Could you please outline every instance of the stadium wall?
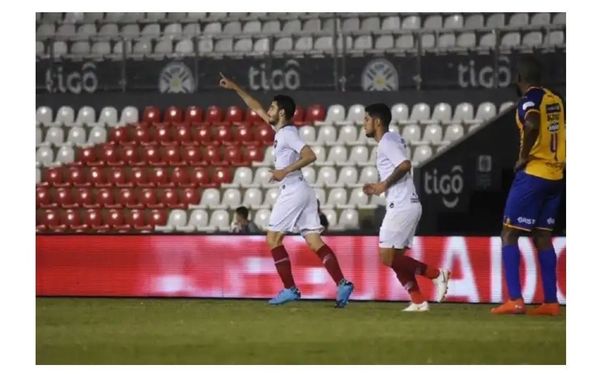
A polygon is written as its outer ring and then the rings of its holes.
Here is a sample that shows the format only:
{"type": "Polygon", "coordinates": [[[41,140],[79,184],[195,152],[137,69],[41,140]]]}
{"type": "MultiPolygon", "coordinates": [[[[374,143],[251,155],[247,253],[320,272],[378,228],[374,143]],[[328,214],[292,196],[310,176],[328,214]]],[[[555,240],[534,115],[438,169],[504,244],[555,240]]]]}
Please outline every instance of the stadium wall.
{"type": "MultiPolygon", "coordinates": [[[[282,287],[263,236],[138,235],[38,235],[36,250],[36,295],[41,296],[169,297],[244,298],[270,298],[282,287]]],[[[447,301],[478,303],[501,302],[507,295],[502,272],[501,242],[499,237],[416,237],[410,255],[437,267],[451,268],[453,275],[447,301]]],[[[377,236],[328,236],[325,240],[334,249],[347,278],[355,283],[356,289],[352,299],[363,300],[407,301],[409,297],[397,280],[393,272],[382,265],[377,257],[377,236]]],[[[286,238],[286,247],[291,257],[296,281],[305,299],[335,299],[334,285],[317,257],[308,250],[300,236],[286,238]]],[[[519,243],[522,254],[521,278],[526,302],[540,303],[543,298],[541,280],[534,248],[530,238],[521,238],[519,243]]],[[[553,239],[558,259],[558,297],[561,304],[566,304],[566,237],[557,237],[553,239]]],[[[433,299],[432,283],[422,281],[421,285],[426,298],[433,299]]]]}

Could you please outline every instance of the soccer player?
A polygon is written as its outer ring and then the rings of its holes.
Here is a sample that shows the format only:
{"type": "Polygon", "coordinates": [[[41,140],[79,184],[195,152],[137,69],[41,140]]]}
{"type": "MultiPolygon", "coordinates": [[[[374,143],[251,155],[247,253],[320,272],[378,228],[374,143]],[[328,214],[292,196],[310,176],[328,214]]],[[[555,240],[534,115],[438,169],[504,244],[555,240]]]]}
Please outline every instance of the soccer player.
{"type": "Polygon", "coordinates": [[[520,133],[520,149],[515,168],[516,174],[507,198],[504,214],[502,235],[502,254],[504,271],[510,299],[503,304],[490,311],[495,314],[521,314],[527,311],[522,297],[519,273],[520,255],[518,244],[519,234],[531,233],[536,248],[542,276],[544,295],[544,303],[538,307],[526,312],[531,315],[559,315],[559,309],[556,294],[556,256],[551,236],[564,184],[563,177],[566,155],[565,124],[565,114],[562,100],[551,91],[541,86],[541,64],[532,57],[526,57],[519,61],[517,69],[517,86],[520,97],[516,111],[516,123],[520,133]]]}
{"type": "Polygon", "coordinates": [[[309,247],[317,254],[337,286],[336,307],[345,307],[354,288],[353,284],[345,279],[339,265],[335,253],[322,241],[320,233],[324,230],[320,223],[317,207],[317,199],[313,190],[304,179],[301,169],[316,160],[316,156],[311,148],[305,144],[299,135],[296,127],[291,123],[295,110],[295,103],[291,97],[283,95],[276,95],[266,112],[260,103],[234,82],[221,74],[220,86],[226,89],[234,90],[250,108],[256,112],[262,119],[273,126],[276,132],[274,142],[274,158],[275,168],[272,172],[272,180],[280,182],[280,193],[272,209],[267,232],[267,242],[284,287],[269,303],[277,305],[300,299],[301,294],[294,281],[289,256],[283,245],[284,233],[301,233],[309,247]]]}
{"type": "Polygon", "coordinates": [[[399,134],[389,131],[389,125],[391,118],[391,112],[388,106],[382,103],[369,105],[365,110],[364,129],[367,137],[376,139],[378,145],[376,162],[381,182],[365,184],[362,190],[368,195],[379,195],[386,192],[386,213],[380,228],[379,237],[379,252],[381,261],[395,272],[400,282],[409,293],[412,303],[402,311],[411,312],[424,312],[429,310],[428,303],[420,292],[415,275],[420,275],[432,280],[437,287],[436,296],[436,301],[440,302],[445,298],[451,273],[447,270],[433,268],[404,254],[410,247],[422,212],[422,208],[410,174],[411,162],[406,156],[406,142],[399,134]]]}

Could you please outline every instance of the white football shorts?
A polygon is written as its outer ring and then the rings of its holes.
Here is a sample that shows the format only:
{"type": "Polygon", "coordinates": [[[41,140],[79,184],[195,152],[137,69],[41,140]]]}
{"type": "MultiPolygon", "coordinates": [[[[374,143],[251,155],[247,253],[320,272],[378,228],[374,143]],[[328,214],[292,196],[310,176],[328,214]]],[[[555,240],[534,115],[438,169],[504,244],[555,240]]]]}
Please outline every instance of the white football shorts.
{"type": "Polygon", "coordinates": [[[401,205],[393,202],[386,205],[386,213],[381,225],[379,235],[379,248],[389,248],[402,249],[412,247],[412,242],[422,211],[422,205],[418,202],[410,203],[401,205]]]}
{"type": "Polygon", "coordinates": [[[287,233],[300,233],[303,237],[309,233],[322,233],[323,227],[320,223],[320,219],[318,214],[317,199],[313,189],[306,182],[302,177],[294,177],[291,181],[287,181],[280,186],[280,193],[272,209],[269,221],[268,231],[287,233]]]}

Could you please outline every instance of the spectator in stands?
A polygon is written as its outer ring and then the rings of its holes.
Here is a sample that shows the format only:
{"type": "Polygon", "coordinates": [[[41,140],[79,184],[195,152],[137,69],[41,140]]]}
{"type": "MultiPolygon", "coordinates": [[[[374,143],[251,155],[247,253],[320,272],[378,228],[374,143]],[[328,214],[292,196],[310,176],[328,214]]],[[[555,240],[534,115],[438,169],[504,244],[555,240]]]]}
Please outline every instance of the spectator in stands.
{"type": "Polygon", "coordinates": [[[328,229],[329,224],[328,220],[326,216],[320,209],[320,200],[317,200],[318,213],[319,215],[320,220],[320,224],[324,227],[323,232],[326,232],[328,229]]]}
{"type": "Polygon", "coordinates": [[[232,224],[231,232],[236,233],[248,234],[252,234],[261,233],[261,232],[255,223],[254,223],[248,219],[249,211],[245,206],[241,206],[236,209],[234,217],[234,221],[232,224]]]}

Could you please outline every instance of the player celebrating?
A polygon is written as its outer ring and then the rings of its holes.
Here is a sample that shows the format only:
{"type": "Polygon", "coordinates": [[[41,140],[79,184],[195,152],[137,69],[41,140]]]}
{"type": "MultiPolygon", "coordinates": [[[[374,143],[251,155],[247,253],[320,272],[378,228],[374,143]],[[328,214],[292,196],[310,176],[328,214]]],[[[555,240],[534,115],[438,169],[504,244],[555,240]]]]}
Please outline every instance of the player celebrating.
{"type": "Polygon", "coordinates": [[[367,137],[375,139],[378,143],[377,158],[377,168],[382,182],[365,184],[362,190],[368,195],[379,195],[386,191],[386,213],[379,231],[379,246],[380,258],[385,265],[393,269],[401,283],[410,295],[411,304],[402,311],[415,312],[429,311],[428,303],[421,294],[415,275],[422,275],[432,280],[437,286],[436,301],[440,302],[445,298],[451,273],[447,270],[436,269],[429,266],[404,254],[410,247],[422,210],[410,173],[411,163],[406,156],[406,142],[399,134],[388,131],[391,118],[391,112],[388,106],[382,103],[369,105],[365,110],[364,130],[367,137]]]}
{"type": "Polygon", "coordinates": [[[540,86],[541,78],[541,65],[532,57],[527,57],[518,62],[517,83],[520,98],[516,111],[516,121],[520,134],[520,151],[515,167],[516,174],[507,198],[504,214],[502,236],[502,255],[506,281],[510,299],[502,305],[491,310],[495,314],[521,314],[526,312],[521,290],[519,273],[520,261],[520,254],[518,246],[518,236],[524,232],[531,233],[536,248],[542,276],[544,295],[544,304],[528,312],[531,315],[559,315],[559,309],[556,294],[556,255],[552,242],[551,236],[563,189],[563,173],[565,165],[566,151],[564,107],[562,100],[551,91],[540,86]]]}
{"type": "Polygon", "coordinates": [[[345,279],[340,268],[335,254],[322,240],[320,234],[323,229],[321,225],[317,209],[317,199],[313,190],[304,179],[301,169],[316,160],[316,156],[311,148],[305,144],[299,135],[296,127],[290,123],[295,111],[295,102],[288,96],[276,95],[267,112],[263,109],[261,104],[235,83],[221,74],[220,86],[235,91],[251,109],[255,111],[263,120],[274,126],[276,132],[274,142],[274,156],[275,168],[272,172],[272,180],[280,182],[280,193],[272,209],[267,232],[267,242],[271,250],[275,265],[285,288],[268,302],[276,305],[300,299],[301,295],[294,281],[289,256],[283,245],[284,234],[300,232],[308,245],[319,257],[337,285],[336,307],[345,307],[354,288],[353,284],[345,279]]]}

